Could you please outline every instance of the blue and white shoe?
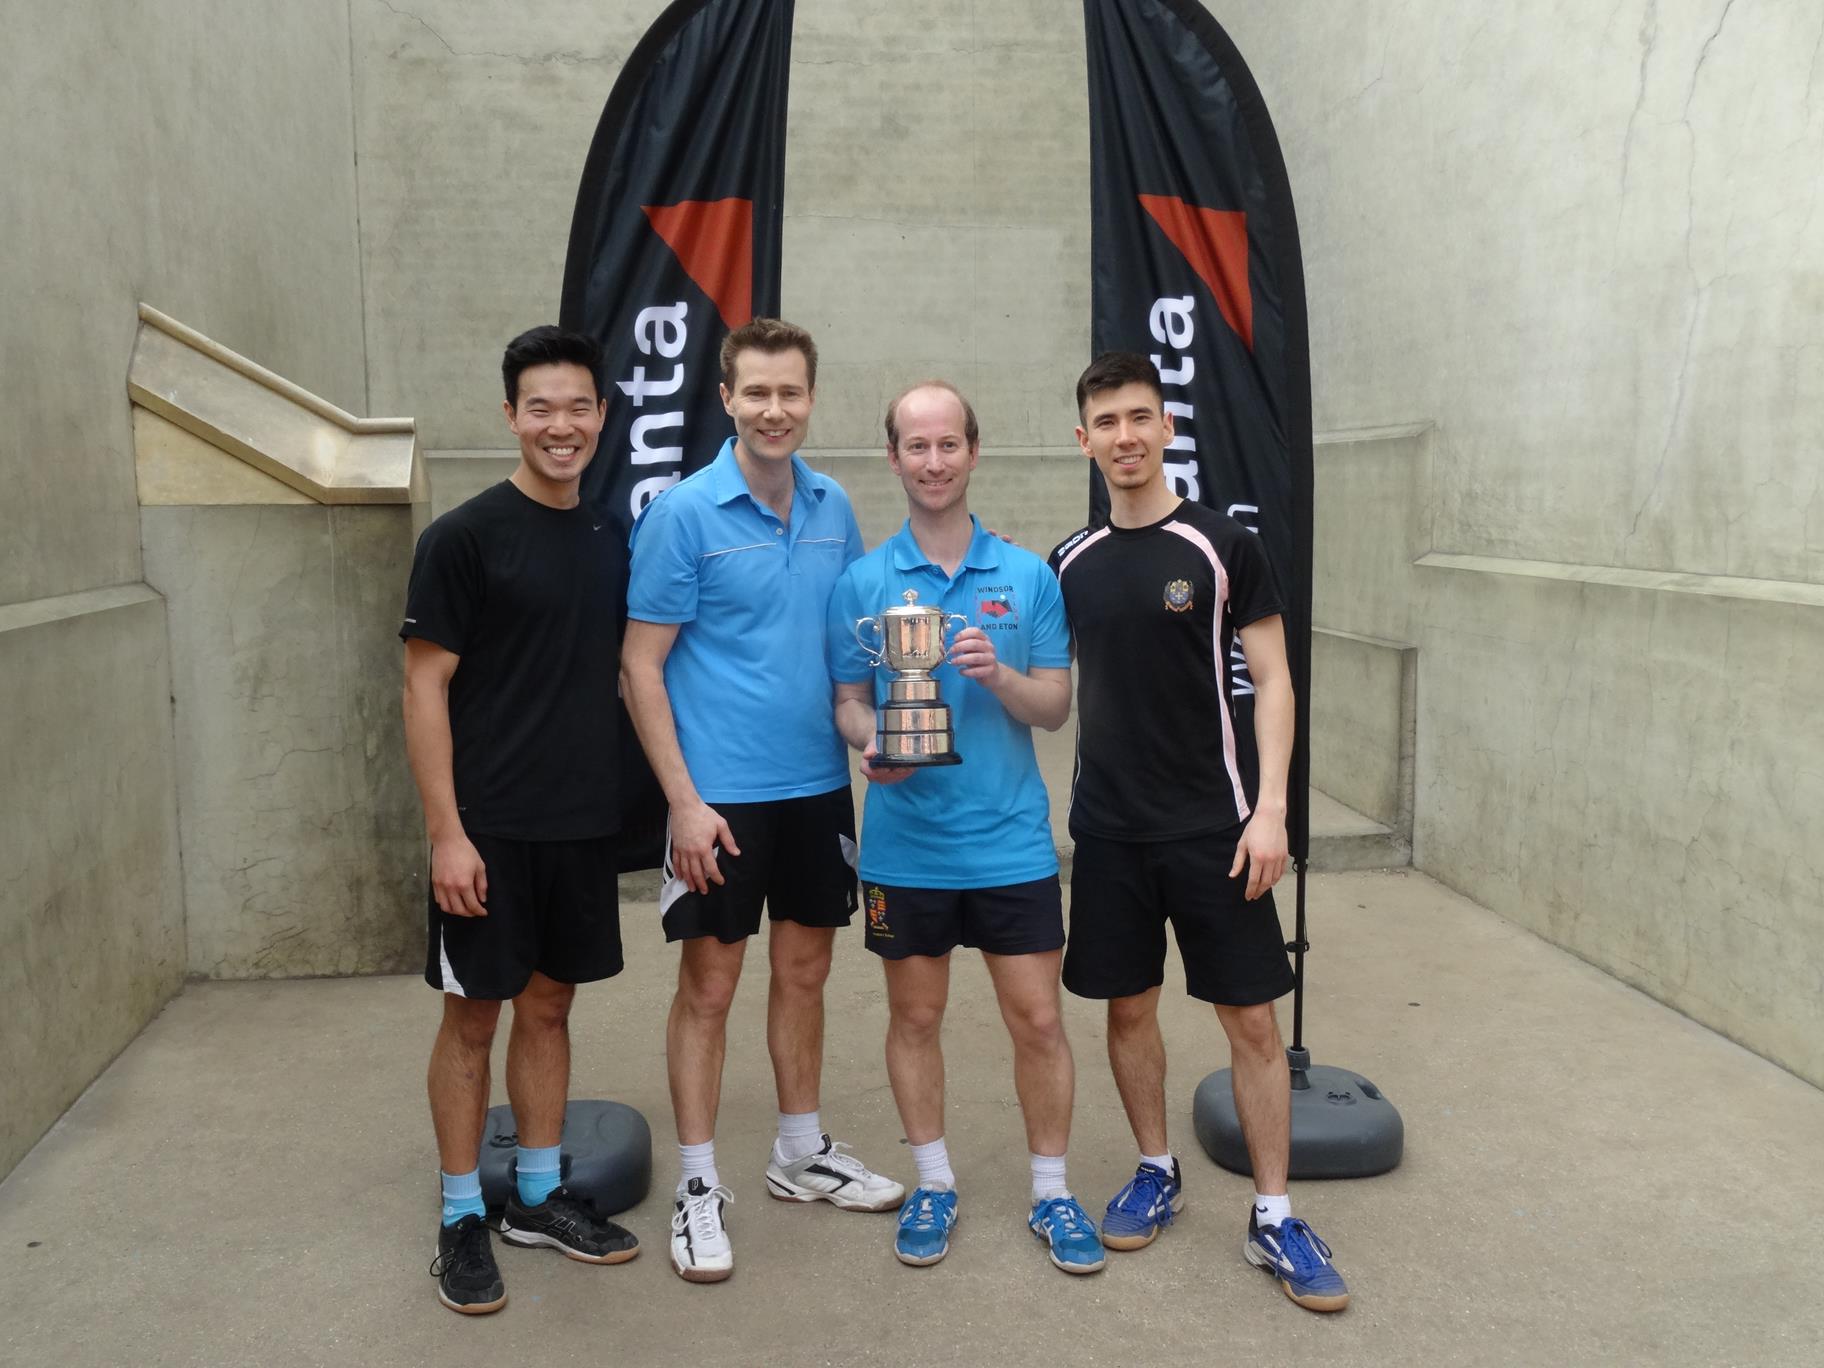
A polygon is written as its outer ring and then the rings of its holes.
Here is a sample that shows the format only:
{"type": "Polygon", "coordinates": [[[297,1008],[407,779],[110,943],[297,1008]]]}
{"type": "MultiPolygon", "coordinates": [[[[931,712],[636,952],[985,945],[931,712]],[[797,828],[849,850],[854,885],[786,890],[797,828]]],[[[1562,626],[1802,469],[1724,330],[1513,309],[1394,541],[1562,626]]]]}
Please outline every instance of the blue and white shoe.
{"type": "Polygon", "coordinates": [[[1259,1226],[1252,1212],[1243,1252],[1249,1263],[1273,1273],[1289,1298],[1307,1309],[1328,1313],[1345,1309],[1349,1299],[1345,1281],[1330,1262],[1331,1250],[1302,1219],[1290,1218],[1278,1225],[1259,1226]]]}
{"type": "Polygon", "coordinates": [[[929,1266],[942,1260],[948,1252],[950,1232],[958,1220],[956,1192],[951,1188],[919,1186],[906,1200],[900,1211],[894,1249],[896,1257],[903,1263],[914,1266],[929,1266]]]}
{"type": "Polygon", "coordinates": [[[1102,1242],[1106,1248],[1119,1251],[1137,1250],[1149,1245],[1183,1208],[1184,1202],[1179,1164],[1174,1157],[1171,1173],[1142,1161],[1133,1178],[1108,1204],[1102,1225],[1102,1242]]]}
{"type": "Polygon", "coordinates": [[[1087,1274],[1101,1270],[1106,1259],[1096,1227],[1074,1196],[1064,1195],[1035,1202],[1029,1220],[1029,1227],[1037,1237],[1048,1241],[1051,1261],[1064,1272],[1075,1274],[1087,1274]]]}

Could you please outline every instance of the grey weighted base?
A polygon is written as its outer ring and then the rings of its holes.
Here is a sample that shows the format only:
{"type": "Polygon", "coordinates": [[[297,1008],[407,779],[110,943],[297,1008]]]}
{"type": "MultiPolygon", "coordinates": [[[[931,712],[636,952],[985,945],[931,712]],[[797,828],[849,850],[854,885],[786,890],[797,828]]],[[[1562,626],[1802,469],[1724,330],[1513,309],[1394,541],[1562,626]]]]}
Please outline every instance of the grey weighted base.
{"type": "MultiPolygon", "coordinates": [[[[1397,1110],[1371,1082],[1353,1071],[1329,1066],[1298,1066],[1294,1059],[1289,1177],[1294,1180],[1372,1176],[1397,1167],[1403,1154],[1403,1123],[1397,1110]]],[[[1252,1170],[1233,1100],[1231,1070],[1223,1069],[1206,1077],[1194,1092],[1193,1124],[1199,1143],[1216,1164],[1247,1176],[1252,1170]]]]}
{"type": "MultiPolygon", "coordinates": [[[[562,1181],[569,1190],[591,1201],[600,1214],[611,1215],[631,1208],[644,1198],[651,1184],[651,1131],[642,1113],[622,1103],[598,1100],[572,1100],[567,1104],[562,1144],[562,1181]]],[[[509,1106],[496,1106],[487,1113],[479,1168],[483,1199],[490,1211],[502,1210],[512,1189],[518,1140],[514,1118],[509,1106]]]]}

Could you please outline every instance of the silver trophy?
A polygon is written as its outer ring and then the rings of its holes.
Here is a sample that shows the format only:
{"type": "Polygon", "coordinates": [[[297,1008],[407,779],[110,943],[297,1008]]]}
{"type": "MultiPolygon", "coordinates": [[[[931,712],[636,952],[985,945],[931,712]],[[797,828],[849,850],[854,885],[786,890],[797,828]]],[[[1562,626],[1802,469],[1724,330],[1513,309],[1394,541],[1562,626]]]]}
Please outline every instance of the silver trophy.
{"type": "Polygon", "coordinates": [[[877,710],[876,754],[870,763],[881,768],[960,764],[962,757],[955,751],[950,709],[941,702],[933,671],[946,657],[945,629],[953,622],[968,626],[967,617],[917,605],[917,590],[907,589],[903,594],[904,604],[858,620],[853,633],[874,667],[885,664],[895,673],[888,686],[889,700],[877,710]],[[863,638],[864,629],[872,629],[873,645],[863,638]]]}

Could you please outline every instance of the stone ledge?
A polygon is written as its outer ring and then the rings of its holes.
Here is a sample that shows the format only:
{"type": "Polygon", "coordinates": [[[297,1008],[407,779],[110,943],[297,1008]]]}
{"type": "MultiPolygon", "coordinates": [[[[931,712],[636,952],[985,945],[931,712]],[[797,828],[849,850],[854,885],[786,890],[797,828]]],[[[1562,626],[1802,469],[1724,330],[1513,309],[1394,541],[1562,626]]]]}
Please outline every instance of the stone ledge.
{"type": "Polygon", "coordinates": [[[28,629],[67,619],[112,611],[142,603],[161,601],[163,596],[144,582],[130,583],[0,606],[0,633],[28,629]]]}
{"type": "Polygon", "coordinates": [[[1641,569],[1574,563],[1549,562],[1476,555],[1433,552],[1417,558],[1415,567],[1551,580],[1568,583],[1593,584],[1611,588],[1664,592],[1806,607],[1824,607],[1824,584],[1641,569]]]}
{"type": "MultiPolygon", "coordinates": [[[[406,504],[422,501],[427,491],[412,418],[357,418],[143,303],[139,307],[140,324],[129,367],[128,390],[133,403],[320,504],[406,504]]],[[[248,502],[245,490],[218,499],[209,492],[217,482],[201,472],[193,481],[151,482],[142,488],[142,503],[202,504],[248,502]]]]}

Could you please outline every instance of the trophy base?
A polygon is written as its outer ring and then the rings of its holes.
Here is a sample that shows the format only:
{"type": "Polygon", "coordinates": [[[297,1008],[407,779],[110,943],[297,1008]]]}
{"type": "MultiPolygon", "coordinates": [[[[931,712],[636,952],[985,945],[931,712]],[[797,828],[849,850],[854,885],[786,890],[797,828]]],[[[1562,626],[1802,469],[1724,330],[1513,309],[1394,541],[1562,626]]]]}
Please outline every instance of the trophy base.
{"type": "Polygon", "coordinates": [[[890,769],[954,765],[962,763],[963,758],[959,753],[953,751],[939,754],[914,756],[892,757],[877,754],[868,762],[872,767],[878,769],[890,769]]]}

